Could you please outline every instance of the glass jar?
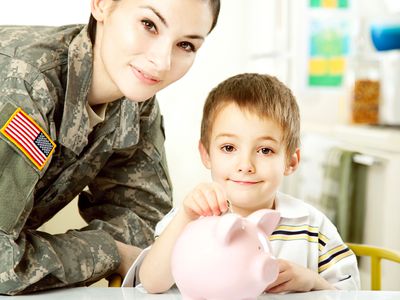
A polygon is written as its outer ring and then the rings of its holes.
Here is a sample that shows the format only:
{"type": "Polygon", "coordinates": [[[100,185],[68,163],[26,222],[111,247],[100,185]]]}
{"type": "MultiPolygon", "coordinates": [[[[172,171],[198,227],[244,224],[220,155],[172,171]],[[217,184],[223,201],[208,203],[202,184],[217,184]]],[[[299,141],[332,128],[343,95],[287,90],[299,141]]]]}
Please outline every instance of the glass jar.
{"type": "Polygon", "coordinates": [[[380,64],[378,58],[371,56],[356,56],[350,62],[350,73],[352,73],[351,80],[351,99],[350,103],[351,107],[350,111],[351,118],[351,122],[355,124],[379,124],[379,109],[381,94],[381,83],[380,64]]]}

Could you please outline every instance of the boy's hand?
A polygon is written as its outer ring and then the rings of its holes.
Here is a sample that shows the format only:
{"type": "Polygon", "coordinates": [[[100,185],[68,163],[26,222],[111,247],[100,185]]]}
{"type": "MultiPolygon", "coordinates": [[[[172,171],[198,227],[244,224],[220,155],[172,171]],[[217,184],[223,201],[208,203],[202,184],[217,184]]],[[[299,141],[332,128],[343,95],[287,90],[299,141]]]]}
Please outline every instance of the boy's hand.
{"type": "Polygon", "coordinates": [[[277,280],[273,283],[267,287],[266,292],[270,293],[291,292],[307,292],[312,290],[333,289],[335,288],[318,274],[318,273],[289,261],[281,259],[278,259],[279,273],[277,280]]]}
{"type": "Polygon", "coordinates": [[[183,202],[183,210],[188,218],[191,220],[195,220],[201,216],[205,216],[220,215],[228,210],[228,204],[225,193],[222,187],[218,183],[212,182],[214,183],[201,183],[187,195],[183,202]]]}

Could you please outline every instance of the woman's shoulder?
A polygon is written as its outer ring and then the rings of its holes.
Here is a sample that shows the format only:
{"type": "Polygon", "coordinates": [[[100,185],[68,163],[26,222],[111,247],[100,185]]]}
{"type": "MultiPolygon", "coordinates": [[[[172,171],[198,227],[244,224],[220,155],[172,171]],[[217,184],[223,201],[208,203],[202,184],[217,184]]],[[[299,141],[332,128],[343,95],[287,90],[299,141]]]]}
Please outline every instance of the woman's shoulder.
{"type": "Polygon", "coordinates": [[[2,64],[8,62],[15,64],[16,62],[25,63],[39,70],[49,69],[56,64],[67,63],[68,57],[68,49],[69,45],[74,38],[82,30],[84,25],[67,25],[58,27],[44,26],[0,26],[0,53],[2,64]]]}

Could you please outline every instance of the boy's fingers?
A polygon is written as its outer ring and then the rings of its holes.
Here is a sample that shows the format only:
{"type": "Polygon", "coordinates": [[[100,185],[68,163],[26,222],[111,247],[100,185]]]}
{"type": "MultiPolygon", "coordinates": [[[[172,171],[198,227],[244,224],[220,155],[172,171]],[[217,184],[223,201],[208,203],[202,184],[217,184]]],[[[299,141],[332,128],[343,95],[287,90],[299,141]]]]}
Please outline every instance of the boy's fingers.
{"type": "Polygon", "coordinates": [[[228,204],[225,193],[224,192],[218,185],[215,189],[215,191],[219,208],[220,212],[223,213],[227,211],[228,209],[228,204]]]}
{"type": "Polygon", "coordinates": [[[204,216],[208,216],[212,214],[212,211],[209,205],[206,197],[201,190],[196,190],[195,192],[194,190],[193,197],[194,199],[196,204],[197,204],[201,211],[201,213],[200,215],[204,216]]]}
{"type": "Polygon", "coordinates": [[[190,209],[198,216],[202,216],[203,214],[203,212],[201,208],[196,201],[192,201],[191,206],[190,204],[190,209]]]}
{"type": "Polygon", "coordinates": [[[270,292],[275,292],[279,290],[280,291],[283,285],[287,283],[290,279],[291,278],[287,278],[284,273],[283,277],[280,273],[276,281],[271,284],[267,287],[267,291],[270,292]]]}
{"type": "Polygon", "coordinates": [[[213,214],[213,215],[217,215],[217,216],[221,214],[221,211],[219,207],[217,195],[214,189],[210,188],[204,191],[208,204],[213,214]]]}
{"type": "Polygon", "coordinates": [[[287,291],[289,287],[289,282],[287,281],[285,282],[273,287],[274,288],[268,288],[267,292],[272,293],[278,293],[287,291]]]}

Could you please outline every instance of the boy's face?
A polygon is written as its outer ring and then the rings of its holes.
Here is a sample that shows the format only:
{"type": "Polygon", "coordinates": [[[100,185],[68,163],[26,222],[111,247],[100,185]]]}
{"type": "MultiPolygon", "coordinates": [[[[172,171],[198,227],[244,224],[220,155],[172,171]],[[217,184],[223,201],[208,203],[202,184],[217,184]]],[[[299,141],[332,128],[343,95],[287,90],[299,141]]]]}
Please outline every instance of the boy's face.
{"type": "Polygon", "coordinates": [[[286,154],[286,146],[283,140],[283,133],[281,128],[276,122],[269,119],[261,119],[256,115],[242,110],[235,104],[227,104],[217,115],[212,128],[209,153],[200,143],[200,151],[203,163],[210,169],[213,180],[221,184],[225,190],[233,211],[242,215],[247,215],[256,210],[264,208],[274,208],[275,194],[285,175],[292,173],[298,165],[299,155],[298,149],[288,160],[286,154]]]}

